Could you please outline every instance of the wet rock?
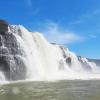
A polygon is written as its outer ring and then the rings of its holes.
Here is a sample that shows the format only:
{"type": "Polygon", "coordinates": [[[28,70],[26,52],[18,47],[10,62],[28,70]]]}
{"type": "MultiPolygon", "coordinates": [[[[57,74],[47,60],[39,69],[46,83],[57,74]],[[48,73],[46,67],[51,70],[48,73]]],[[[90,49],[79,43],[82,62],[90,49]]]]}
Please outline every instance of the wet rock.
{"type": "Polygon", "coordinates": [[[10,80],[10,65],[11,57],[10,56],[2,55],[4,56],[0,56],[0,69],[4,74],[6,77],[6,79],[10,80]]]}
{"type": "Polygon", "coordinates": [[[0,69],[4,74],[7,80],[14,80],[12,81],[17,80],[25,79],[26,75],[26,67],[24,63],[24,61],[21,57],[17,56],[13,56],[3,55],[1,56],[0,57],[0,69]]]}
{"type": "Polygon", "coordinates": [[[21,58],[23,57],[18,56],[14,56],[13,61],[11,67],[13,64],[13,69],[12,67],[11,71],[12,69],[11,74],[10,76],[12,80],[21,80],[26,78],[26,66],[23,59],[21,58]]]}
{"type": "Polygon", "coordinates": [[[86,71],[91,71],[92,69],[91,66],[87,62],[88,61],[87,59],[85,60],[83,60],[81,56],[77,56],[78,57],[78,61],[81,63],[85,71],[86,70],[86,71]],[[87,61],[86,60],[87,60],[87,61]]]}
{"type": "Polygon", "coordinates": [[[69,57],[67,59],[66,57],[66,62],[70,67],[71,65],[71,58],[69,57]]]}
{"type": "Polygon", "coordinates": [[[8,48],[4,47],[0,47],[0,55],[8,55],[9,53],[8,48]]]}
{"type": "Polygon", "coordinates": [[[0,34],[2,34],[2,35],[6,33],[8,30],[8,26],[9,24],[4,20],[0,20],[0,34]]]}
{"type": "MultiPolygon", "coordinates": [[[[23,48],[21,48],[20,44],[17,39],[16,35],[17,34],[11,31],[12,32],[8,32],[8,25],[9,25],[6,21],[2,20],[0,20],[0,72],[1,70],[4,74],[7,80],[20,80],[25,79],[26,75],[26,65],[24,63],[23,56],[25,56],[25,54],[23,50],[23,48]]],[[[20,29],[19,31],[18,29],[18,33],[21,33],[20,29]]]]}

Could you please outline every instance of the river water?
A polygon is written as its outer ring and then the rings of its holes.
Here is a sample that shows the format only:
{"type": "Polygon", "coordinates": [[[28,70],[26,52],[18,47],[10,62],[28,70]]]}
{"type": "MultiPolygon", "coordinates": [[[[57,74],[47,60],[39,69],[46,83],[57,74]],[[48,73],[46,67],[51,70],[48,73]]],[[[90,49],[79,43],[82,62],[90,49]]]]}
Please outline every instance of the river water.
{"type": "Polygon", "coordinates": [[[66,81],[50,82],[26,82],[14,83],[3,85],[0,86],[0,100],[100,100],[100,81],[87,80],[85,81],[76,80],[75,82],[75,80],[69,81],[68,80],[66,81]]]}

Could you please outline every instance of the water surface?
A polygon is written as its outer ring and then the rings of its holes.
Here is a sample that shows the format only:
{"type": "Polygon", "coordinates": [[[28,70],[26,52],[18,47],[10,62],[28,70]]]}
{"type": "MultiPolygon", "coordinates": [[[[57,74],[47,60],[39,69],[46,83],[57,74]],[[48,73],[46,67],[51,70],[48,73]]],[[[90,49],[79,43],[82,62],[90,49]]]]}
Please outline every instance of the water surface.
{"type": "Polygon", "coordinates": [[[1,85],[0,88],[0,100],[100,100],[100,81],[96,81],[95,79],[95,81],[91,80],[87,81],[83,81],[77,80],[78,81],[72,80],[74,81],[70,81],[66,80],[68,81],[51,82],[24,82],[11,84],[5,85],[1,85]]]}

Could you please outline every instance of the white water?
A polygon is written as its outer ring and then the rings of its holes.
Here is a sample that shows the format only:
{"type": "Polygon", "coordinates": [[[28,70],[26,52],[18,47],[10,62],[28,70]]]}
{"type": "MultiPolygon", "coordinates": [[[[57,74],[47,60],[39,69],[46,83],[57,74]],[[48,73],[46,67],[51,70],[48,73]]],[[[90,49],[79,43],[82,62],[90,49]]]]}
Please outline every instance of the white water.
{"type": "MultiPolygon", "coordinates": [[[[100,70],[98,66],[97,67],[95,63],[87,62],[89,61],[85,58],[81,58],[82,62],[86,62],[91,68],[91,70],[86,70],[88,69],[83,67],[86,67],[82,65],[79,61],[76,55],[72,52],[67,49],[69,48],[65,49],[63,46],[50,44],[43,36],[41,33],[36,32],[34,33],[30,32],[22,26],[20,25],[18,26],[10,26],[9,28],[9,32],[14,33],[14,34],[16,38],[19,43],[20,47],[24,51],[25,55],[21,56],[20,56],[24,61],[24,62],[27,67],[26,80],[43,80],[41,81],[50,80],[57,80],[74,79],[99,79],[100,77],[100,70]],[[68,63],[66,63],[66,59],[70,57],[71,59],[71,63],[70,67],[68,63]],[[65,58],[64,56],[65,54],[65,58]]],[[[3,81],[1,80],[5,81],[5,78],[2,72],[0,72],[0,80],[3,81]]]]}

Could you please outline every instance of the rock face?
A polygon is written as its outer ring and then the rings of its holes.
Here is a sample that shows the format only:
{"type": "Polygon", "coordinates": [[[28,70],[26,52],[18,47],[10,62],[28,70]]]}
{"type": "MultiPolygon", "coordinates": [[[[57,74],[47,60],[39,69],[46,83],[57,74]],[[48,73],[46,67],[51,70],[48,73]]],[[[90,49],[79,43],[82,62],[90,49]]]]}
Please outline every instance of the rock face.
{"type": "Polygon", "coordinates": [[[91,59],[87,58],[90,62],[94,62],[97,66],[100,66],[100,59],[91,59]]]}
{"type": "Polygon", "coordinates": [[[70,67],[71,65],[71,58],[69,57],[67,58],[66,59],[66,64],[67,62],[70,67]]]}
{"type": "Polygon", "coordinates": [[[67,57],[65,51],[64,52],[64,47],[62,46],[60,46],[60,48],[62,51],[63,56],[67,64],[70,66],[72,65],[72,61],[71,57],[67,57]]]}
{"type": "Polygon", "coordinates": [[[80,56],[78,56],[78,58],[79,62],[83,65],[85,70],[89,71],[92,70],[91,66],[88,62],[88,59],[84,58],[83,58],[80,56]]]}
{"type": "MultiPolygon", "coordinates": [[[[93,67],[95,68],[96,67],[100,68],[100,59],[91,59],[79,56],[77,56],[77,57],[79,61],[83,66],[84,69],[88,71],[92,71],[93,67]]],[[[99,70],[99,69],[98,68],[98,70],[99,70]]]]}
{"type": "Polygon", "coordinates": [[[22,49],[21,49],[19,44],[15,35],[16,34],[12,32],[8,32],[8,23],[6,21],[2,20],[0,20],[0,72],[1,70],[4,74],[7,80],[16,80],[25,79],[26,75],[26,67],[24,63],[24,61],[22,57],[23,53],[22,49]]]}
{"type": "Polygon", "coordinates": [[[8,23],[4,20],[0,20],[0,31],[1,33],[9,31],[8,30],[8,23]]]}

